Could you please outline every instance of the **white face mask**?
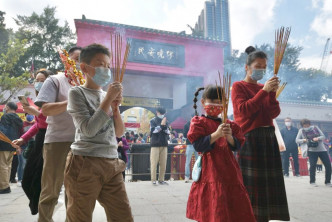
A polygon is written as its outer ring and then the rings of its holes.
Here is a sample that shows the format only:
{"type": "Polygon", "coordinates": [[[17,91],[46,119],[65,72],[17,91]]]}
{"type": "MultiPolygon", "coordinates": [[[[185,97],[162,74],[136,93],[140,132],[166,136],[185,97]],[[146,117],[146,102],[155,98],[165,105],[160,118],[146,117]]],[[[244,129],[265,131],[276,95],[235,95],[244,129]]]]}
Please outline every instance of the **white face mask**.
{"type": "Polygon", "coordinates": [[[164,115],[158,115],[157,114],[158,118],[163,119],[164,117],[164,115]]]}
{"type": "Polygon", "coordinates": [[[289,127],[293,124],[290,122],[285,122],[285,124],[288,128],[289,127]]]}

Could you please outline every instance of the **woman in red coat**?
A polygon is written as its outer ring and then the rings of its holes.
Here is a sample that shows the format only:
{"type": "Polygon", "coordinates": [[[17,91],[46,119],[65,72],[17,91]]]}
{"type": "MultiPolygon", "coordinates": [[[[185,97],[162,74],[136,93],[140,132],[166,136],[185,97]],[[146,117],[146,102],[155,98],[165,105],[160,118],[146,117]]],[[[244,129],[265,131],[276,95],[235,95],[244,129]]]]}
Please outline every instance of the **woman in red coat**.
{"type": "Polygon", "coordinates": [[[271,220],[279,220],[288,221],[290,220],[281,162],[280,154],[272,120],[277,117],[280,113],[279,103],[276,99],[276,93],[279,83],[278,77],[275,76],[266,81],[264,85],[257,82],[263,78],[267,64],[267,57],[265,53],[261,51],[257,51],[252,47],[248,47],[246,51],[248,55],[245,68],[246,70],[245,80],[234,83],[232,89],[232,98],[235,122],[240,125],[246,139],[245,143],[238,155],[239,164],[242,171],[244,185],[246,186],[257,222],[265,222],[271,220]]]}
{"type": "MultiPolygon", "coordinates": [[[[248,195],[245,187],[243,184],[241,172],[237,162],[232,152],[238,149],[244,141],[243,135],[239,126],[233,122],[227,120],[227,123],[222,124],[222,120],[218,117],[221,112],[221,101],[218,99],[217,88],[213,86],[208,86],[204,91],[201,101],[204,107],[206,115],[198,116],[196,110],[196,115],[191,121],[190,129],[188,133],[188,138],[193,145],[196,151],[202,153],[202,169],[199,181],[192,184],[187,205],[187,211],[186,216],[191,219],[203,222],[254,222],[255,220],[248,195]]],[[[200,87],[195,94],[195,108],[199,91],[205,89],[200,87]]]]}

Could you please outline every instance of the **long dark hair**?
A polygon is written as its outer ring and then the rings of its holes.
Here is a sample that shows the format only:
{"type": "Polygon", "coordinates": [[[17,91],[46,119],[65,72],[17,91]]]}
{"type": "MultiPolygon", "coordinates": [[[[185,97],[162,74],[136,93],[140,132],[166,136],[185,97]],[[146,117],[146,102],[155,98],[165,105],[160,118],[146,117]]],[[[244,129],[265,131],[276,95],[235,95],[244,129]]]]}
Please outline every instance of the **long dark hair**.
{"type": "Polygon", "coordinates": [[[208,99],[212,100],[219,99],[218,94],[218,90],[220,93],[222,89],[219,85],[217,89],[217,87],[213,85],[207,85],[209,86],[198,88],[195,93],[193,101],[194,103],[193,107],[195,111],[195,115],[198,116],[197,108],[197,104],[196,104],[198,100],[197,98],[199,94],[200,91],[204,90],[203,95],[202,93],[202,98],[204,99],[208,99]]]}

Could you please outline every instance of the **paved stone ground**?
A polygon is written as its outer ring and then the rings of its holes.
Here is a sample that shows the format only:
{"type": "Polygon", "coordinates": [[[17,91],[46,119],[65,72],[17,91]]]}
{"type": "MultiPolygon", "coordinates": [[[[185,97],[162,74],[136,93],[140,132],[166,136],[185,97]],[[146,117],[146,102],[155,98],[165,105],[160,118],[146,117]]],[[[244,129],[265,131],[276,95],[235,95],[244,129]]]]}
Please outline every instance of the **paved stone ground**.
{"type": "MultiPolygon", "coordinates": [[[[182,181],[170,181],[168,186],[152,186],[151,182],[144,181],[139,182],[126,182],[127,190],[135,219],[138,222],[166,222],[170,221],[174,222],[191,221],[185,218],[186,204],[191,184],[186,184],[182,181]]],[[[292,222],[332,222],[332,187],[326,187],[324,184],[324,175],[320,172],[317,176],[317,183],[320,187],[311,187],[309,184],[309,177],[306,176],[298,178],[294,177],[285,178],[286,187],[291,218],[292,222]]],[[[14,184],[11,184],[12,193],[8,194],[0,195],[0,222],[22,222],[33,222],[37,221],[37,216],[32,216],[28,207],[28,201],[22,189],[14,184]]],[[[63,222],[65,218],[65,208],[63,202],[63,193],[61,195],[53,218],[55,222],[63,222]]],[[[97,203],[93,217],[93,222],[105,222],[106,218],[102,207],[97,203]]]]}

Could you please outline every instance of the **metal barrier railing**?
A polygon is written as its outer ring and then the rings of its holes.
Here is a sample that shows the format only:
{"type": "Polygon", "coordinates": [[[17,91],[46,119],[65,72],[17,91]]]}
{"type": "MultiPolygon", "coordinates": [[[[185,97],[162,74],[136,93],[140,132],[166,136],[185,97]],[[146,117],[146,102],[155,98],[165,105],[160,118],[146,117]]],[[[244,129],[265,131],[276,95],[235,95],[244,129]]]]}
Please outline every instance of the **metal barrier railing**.
{"type": "MultiPolygon", "coordinates": [[[[129,166],[129,169],[126,169],[125,175],[127,176],[130,181],[133,176],[150,176],[150,153],[127,153],[128,157],[129,165],[127,162],[127,166],[129,166]],[[137,167],[143,169],[144,168],[143,170],[135,169],[133,169],[141,164],[139,163],[134,163],[133,160],[135,161],[139,161],[139,157],[144,157],[140,160],[142,161],[142,165],[146,165],[144,166],[137,167]]],[[[185,167],[183,167],[185,163],[186,159],[182,157],[186,157],[185,151],[184,153],[177,153],[173,152],[167,154],[167,164],[166,169],[165,176],[169,175],[171,180],[175,178],[171,178],[171,176],[179,178],[181,174],[184,176],[185,172],[185,167]]],[[[159,173],[157,170],[157,174],[159,173]]]]}

